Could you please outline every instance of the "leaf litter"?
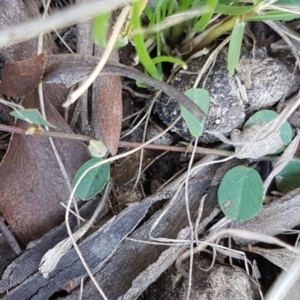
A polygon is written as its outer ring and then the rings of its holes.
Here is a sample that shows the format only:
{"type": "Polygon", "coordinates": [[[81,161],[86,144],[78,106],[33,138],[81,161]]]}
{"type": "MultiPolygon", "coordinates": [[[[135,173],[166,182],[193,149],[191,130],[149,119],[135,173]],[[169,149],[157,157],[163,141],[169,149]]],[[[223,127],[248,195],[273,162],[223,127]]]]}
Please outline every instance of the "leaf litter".
{"type": "MultiPolygon", "coordinates": [[[[42,149],[38,147],[38,145],[32,141],[34,141],[34,138],[31,137],[30,136],[28,140],[27,137],[23,137],[24,141],[25,139],[26,141],[25,143],[21,138],[20,140],[16,139],[15,140],[16,146],[14,146],[14,149],[17,149],[17,145],[18,147],[21,143],[22,146],[25,145],[25,149],[31,150],[27,152],[23,148],[19,147],[19,148],[24,150],[22,151],[28,156],[24,156],[21,151],[21,154],[19,155],[23,155],[20,157],[29,157],[29,161],[32,162],[33,162],[33,158],[31,158],[35,155],[39,160],[41,157],[41,155],[37,155],[39,154],[39,152],[44,152],[47,154],[47,158],[48,160],[48,152],[51,152],[47,150],[47,146],[44,145],[44,143],[40,143],[42,144],[42,149]],[[31,147],[31,144],[34,146],[36,146],[39,151],[37,154],[36,152],[36,149],[33,147],[31,147]]],[[[145,247],[139,252],[139,256],[144,259],[147,258],[149,261],[149,259],[145,253],[146,249],[148,250],[147,247],[145,247]]],[[[211,205],[211,207],[214,207],[214,202],[215,190],[213,196],[210,196],[211,199],[205,204],[211,205]]],[[[47,170],[47,164],[45,163],[41,165],[43,166],[38,166],[35,168],[41,171],[47,170]]],[[[26,170],[30,169],[29,168],[29,166],[23,162],[26,160],[19,161],[17,156],[16,155],[16,159],[19,164],[24,164],[26,170]]],[[[125,293],[125,289],[130,285],[130,283],[127,279],[127,285],[123,284],[123,293],[125,293]]],[[[193,180],[195,181],[199,179],[197,177],[200,176],[200,172],[199,174],[193,175],[196,177],[193,177],[192,176],[191,181],[193,180]]],[[[177,185],[173,183],[169,187],[168,186],[166,190],[171,190],[177,185]],[[173,184],[173,188],[172,186],[173,184]]],[[[147,229],[146,227],[147,230],[143,233],[145,233],[144,237],[142,234],[141,238],[146,240],[148,238],[146,233],[149,228],[147,229]]],[[[68,147],[62,147],[62,148],[64,152],[66,148],[70,147],[74,147],[74,145],[72,141],[72,145],[68,144],[67,143],[68,147]]],[[[169,231],[166,230],[164,233],[166,236],[169,236],[171,232],[171,227],[169,231]]],[[[196,197],[196,198],[200,196],[198,195],[196,196],[191,194],[188,196],[193,200],[191,201],[196,201],[192,198],[196,197]]],[[[130,243],[127,243],[128,248],[127,252],[124,253],[129,255],[130,249],[130,243]]],[[[201,175],[207,176],[207,174],[204,172],[210,170],[209,169],[208,167],[207,169],[200,171],[202,172],[203,171],[204,173],[201,175]]],[[[19,120],[17,124],[23,124],[24,127],[26,125],[20,121],[19,120]]],[[[192,193],[196,191],[192,188],[192,192],[190,189],[188,193],[192,193]]],[[[125,248],[120,247],[120,252],[124,251],[125,248]]],[[[12,147],[14,139],[14,137],[13,136],[12,141],[10,147],[12,147]]],[[[20,172],[25,175],[22,176],[26,178],[25,173],[26,175],[25,171],[20,172]]],[[[162,247],[160,246],[158,246],[155,251],[160,251],[157,249],[162,247]]],[[[128,259],[129,256],[126,257],[126,255],[122,257],[124,258],[125,256],[125,260],[128,259]]],[[[123,264],[118,264],[117,262],[115,266],[120,266],[123,264]]],[[[173,236],[175,237],[176,236],[176,232],[173,232],[173,236]]],[[[207,210],[205,214],[206,216],[210,209],[207,210]]],[[[289,222],[287,225],[288,227],[292,225],[289,222]]],[[[163,231],[159,232],[159,228],[157,228],[158,233],[163,233],[161,232],[163,231]]],[[[144,264],[145,269],[146,268],[148,264],[144,264]]],[[[181,219],[180,218],[180,222],[182,222],[185,220],[181,219]]],[[[113,298],[118,295],[114,294],[113,294],[113,298]]],[[[125,282],[124,278],[125,280],[124,274],[122,278],[125,282]]],[[[73,69],[74,72],[74,69],[70,68],[70,73],[73,69]]],[[[55,120],[54,124],[56,124],[58,122],[55,120]]],[[[51,165],[54,160],[50,160],[51,161],[51,165]]],[[[185,177],[181,177],[181,180],[185,179],[183,178],[185,177]]],[[[111,288],[113,293],[113,285],[111,288]]],[[[197,204],[194,204],[194,206],[198,207],[197,206],[197,204]]],[[[62,125],[61,127],[59,125],[59,129],[61,129],[62,125]]],[[[203,189],[206,191],[207,187],[203,189]]],[[[134,257],[132,257],[132,262],[134,259],[134,257]]],[[[137,263],[133,265],[140,265],[137,263]]],[[[87,296],[89,293],[89,291],[87,291],[87,296]]],[[[55,174],[55,177],[57,173],[55,172],[56,173],[52,172],[55,174]]],[[[134,271],[137,272],[133,274],[138,274],[138,272],[134,271]]],[[[76,77],[76,74],[74,74],[74,77],[76,77]]],[[[49,120],[51,121],[51,119],[49,116],[49,120]]],[[[49,153],[50,156],[49,157],[53,157],[49,153]]],[[[35,180],[36,178],[36,174],[34,178],[35,180]]],[[[191,202],[190,204],[193,206],[193,204],[191,202]]],[[[165,271],[163,270],[159,271],[161,272],[165,271]]],[[[109,272],[106,272],[106,276],[108,273],[109,272]]],[[[73,152],[70,154],[73,155],[73,152]]],[[[178,226],[180,227],[178,229],[183,227],[178,226]]],[[[47,106],[47,110],[49,109],[47,106]]],[[[50,108],[50,112],[52,108],[50,108]]],[[[74,164],[72,163],[70,162],[70,164],[74,164]]],[[[47,176],[47,172],[45,172],[46,174],[47,176]]],[[[50,178],[50,181],[52,184],[51,180],[50,178]]],[[[175,212],[175,216],[177,216],[176,214],[175,212]]],[[[111,270],[115,269],[117,268],[114,268],[111,270]]],[[[104,279],[102,276],[102,280],[104,279]]],[[[26,99],[25,97],[24,102],[26,99]]],[[[11,154],[10,155],[14,158],[11,154]]],[[[42,190],[41,188],[40,193],[42,190]]],[[[75,149],[77,147],[76,145],[75,149]]],[[[196,187],[199,188],[199,186],[196,187]]],[[[179,210],[182,211],[182,210],[183,209],[179,210]]],[[[153,245],[150,246],[153,247],[153,245]]],[[[135,255],[137,255],[136,252],[135,255]]],[[[129,277],[132,278],[132,276],[129,277]]],[[[118,297],[120,295],[119,293],[118,297]]],[[[9,153],[8,151],[8,153],[7,156],[9,153]]],[[[178,184],[177,187],[178,189],[178,184]]],[[[162,225],[158,226],[159,227],[162,225]]]]}
{"type": "MultiPolygon", "coordinates": [[[[2,161],[0,167],[0,187],[1,191],[0,208],[5,218],[11,227],[18,236],[25,244],[32,240],[41,236],[62,221],[64,216],[64,209],[61,207],[60,202],[65,202],[70,192],[67,184],[57,163],[56,158],[51,148],[48,138],[36,138],[33,136],[28,136],[13,134],[7,152],[2,161]]],[[[68,175],[71,181],[77,170],[88,158],[88,153],[80,141],[56,140],[55,143],[59,153],[66,168],[68,175]]],[[[49,101],[54,95],[55,88],[45,90],[45,106],[47,113],[48,120],[57,126],[57,131],[62,132],[71,133],[71,130],[64,120],[49,101]]],[[[22,104],[26,107],[36,107],[38,96],[36,91],[23,100],[22,104]]],[[[22,121],[17,121],[16,125],[26,129],[28,125],[22,121]]]]}

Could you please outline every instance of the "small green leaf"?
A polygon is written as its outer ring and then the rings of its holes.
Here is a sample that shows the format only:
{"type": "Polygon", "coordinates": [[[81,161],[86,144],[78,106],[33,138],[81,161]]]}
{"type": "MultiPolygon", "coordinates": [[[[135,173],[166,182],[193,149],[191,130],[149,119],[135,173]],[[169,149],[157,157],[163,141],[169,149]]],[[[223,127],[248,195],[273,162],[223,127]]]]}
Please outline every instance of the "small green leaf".
{"type": "MultiPolygon", "coordinates": [[[[267,123],[275,119],[278,115],[276,112],[269,110],[260,110],[250,117],[245,123],[243,127],[243,129],[244,129],[256,123],[267,123]]],[[[288,122],[284,122],[284,123],[280,128],[280,136],[283,142],[284,146],[277,150],[275,154],[282,152],[287,145],[291,142],[292,138],[292,130],[290,125],[288,122]]]]}
{"type": "Polygon", "coordinates": [[[233,76],[236,67],[237,67],[239,60],[241,47],[244,33],[245,26],[245,22],[238,20],[235,23],[230,39],[228,54],[228,64],[229,76],[233,76]]]}
{"type": "MultiPolygon", "coordinates": [[[[206,119],[205,117],[199,120],[198,118],[185,108],[186,107],[181,106],[181,109],[182,115],[188,127],[191,134],[195,137],[197,137],[201,136],[203,132],[206,119]]],[[[210,100],[208,91],[203,89],[190,89],[185,92],[185,93],[188,97],[200,107],[204,113],[208,114],[210,100]]]]}
{"type": "Polygon", "coordinates": [[[107,12],[100,15],[99,15],[93,19],[92,34],[95,44],[99,45],[101,47],[105,47],[107,44],[107,32],[109,25],[109,21],[111,14],[111,12],[107,12]]]}
{"type": "Polygon", "coordinates": [[[287,193],[291,191],[300,187],[300,160],[291,160],[275,178],[276,185],[278,190],[279,191],[283,193],[287,193]]]}
{"type": "MultiPolygon", "coordinates": [[[[89,200],[102,190],[106,184],[109,178],[110,174],[110,166],[107,162],[89,171],[84,177],[79,184],[76,190],[76,195],[83,200],[89,200]]],[[[75,175],[74,179],[74,183],[76,183],[85,170],[89,168],[102,160],[101,158],[91,158],[79,168],[75,175]]]]}
{"type": "Polygon", "coordinates": [[[43,117],[37,109],[23,109],[19,110],[15,110],[9,113],[11,115],[16,118],[27,122],[31,124],[43,125],[46,126],[54,128],[56,128],[56,127],[43,118],[43,117]]]}
{"type": "Polygon", "coordinates": [[[221,209],[226,216],[235,220],[248,220],[254,217],[261,209],[263,197],[263,183],[258,173],[252,168],[248,168],[244,166],[237,166],[226,173],[222,180],[218,190],[218,202],[221,209]]]}
{"type": "Polygon", "coordinates": [[[92,157],[104,157],[107,153],[107,148],[103,142],[99,140],[90,140],[89,144],[88,149],[92,157]]]}
{"type": "Polygon", "coordinates": [[[128,37],[126,36],[124,37],[119,37],[116,42],[114,46],[114,49],[117,49],[125,47],[128,43],[128,37]]]}

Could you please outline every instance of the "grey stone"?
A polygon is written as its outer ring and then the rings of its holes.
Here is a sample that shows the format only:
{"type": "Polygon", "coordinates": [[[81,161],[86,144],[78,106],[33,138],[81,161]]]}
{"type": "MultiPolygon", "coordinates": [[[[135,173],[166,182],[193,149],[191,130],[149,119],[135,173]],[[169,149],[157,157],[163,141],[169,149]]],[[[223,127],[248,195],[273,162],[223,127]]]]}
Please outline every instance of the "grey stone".
{"type": "MultiPolygon", "coordinates": [[[[247,117],[260,108],[268,108],[272,106],[295,90],[299,84],[299,78],[289,72],[285,66],[278,60],[267,56],[265,49],[257,49],[254,51],[249,51],[243,48],[241,52],[241,56],[239,64],[233,77],[228,77],[227,62],[227,48],[220,52],[212,69],[208,75],[203,76],[204,80],[201,81],[197,88],[203,88],[207,89],[210,95],[210,106],[208,116],[205,125],[205,131],[215,131],[223,134],[229,136],[232,130],[236,128],[241,128],[247,117]]],[[[177,72],[173,78],[170,84],[183,92],[193,87],[198,74],[205,62],[206,57],[201,57],[188,64],[188,69],[177,72]]],[[[180,113],[180,108],[177,101],[165,95],[162,95],[157,103],[155,107],[155,111],[164,124],[169,125],[177,118],[180,113]]],[[[174,126],[172,130],[188,141],[192,139],[186,124],[182,119],[174,126]]],[[[217,138],[205,132],[199,140],[207,143],[217,141],[217,138]]]]}

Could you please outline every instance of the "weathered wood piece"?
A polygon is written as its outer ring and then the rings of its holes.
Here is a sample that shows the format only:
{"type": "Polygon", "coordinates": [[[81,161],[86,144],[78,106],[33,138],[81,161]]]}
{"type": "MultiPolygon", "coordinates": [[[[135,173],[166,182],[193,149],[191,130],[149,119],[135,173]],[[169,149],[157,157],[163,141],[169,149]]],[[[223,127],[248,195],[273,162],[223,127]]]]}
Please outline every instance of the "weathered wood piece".
{"type": "MultiPolygon", "coordinates": [[[[55,270],[49,276],[49,278],[43,278],[42,274],[37,269],[38,265],[35,262],[30,275],[24,266],[25,262],[24,257],[30,262],[32,258],[28,256],[28,251],[18,258],[18,262],[13,265],[10,269],[10,273],[16,275],[14,282],[23,283],[13,289],[2,299],[47,299],[55,292],[59,290],[66,283],[72,279],[87,274],[74,249],[61,259],[55,270]],[[24,277],[24,271],[26,274],[24,277]]],[[[80,246],[82,252],[89,266],[93,269],[100,265],[104,264],[114,253],[120,244],[135,228],[144,217],[151,205],[155,202],[170,196],[170,194],[160,193],[153,197],[148,198],[141,203],[137,203],[129,207],[117,216],[113,218],[97,231],[84,240],[80,246]]],[[[11,275],[3,282],[0,283],[2,291],[9,290],[10,284],[11,275]]],[[[35,246],[32,251],[40,252],[45,252],[49,247],[43,251],[39,251],[39,247],[44,247],[39,241],[38,246],[35,246]]],[[[54,242],[54,237],[51,237],[51,244],[54,245],[59,241],[54,242]]]]}
{"type": "MultiPolygon", "coordinates": [[[[155,264],[164,250],[166,250],[167,246],[157,245],[150,245],[146,243],[141,243],[130,240],[125,240],[120,246],[112,258],[96,274],[96,278],[100,284],[109,299],[121,299],[131,287],[132,282],[143,272],[148,268],[151,270],[151,264],[155,264]]],[[[217,186],[210,187],[210,184],[218,166],[206,166],[195,171],[190,178],[189,191],[189,202],[193,220],[195,220],[198,212],[199,203],[201,198],[204,194],[208,194],[204,206],[202,218],[206,218],[213,210],[217,206],[216,196],[217,186]]],[[[177,238],[179,231],[188,225],[185,208],[185,204],[184,199],[185,189],[182,188],[173,204],[152,233],[153,237],[177,238]]],[[[150,241],[149,234],[151,228],[162,212],[158,211],[144,224],[133,233],[130,237],[137,240],[150,241]]],[[[93,284],[88,280],[84,287],[84,292],[83,299],[101,299],[93,284]]],[[[161,273],[165,271],[170,264],[172,260],[175,261],[176,255],[170,261],[165,263],[165,267],[160,270],[153,273],[149,273],[150,278],[148,282],[149,284],[155,280],[161,273]]],[[[170,185],[165,189],[173,192],[177,191],[186,174],[184,174],[170,185]]],[[[78,295],[78,291],[65,298],[68,299],[75,299],[78,295]]],[[[138,290],[133,299],[136,299],[140,295],[142,291],[138,290]]],[[[203,160],[208,161],[212,159],[211,156],[203,160]]],[[[131,291],[129,295],[134,295],[131,291]]]]}
{"type": "MultiPolygon", "coordinates": [[[[61,225],[53,229],[39,239],[32,242],[28,244],[25,252],[11,263],[4,273],[0,282],[0,294],[4,293],[9,290],[15,287],[21,283],[27,278],[34,274],[38,269],[41,259],[46,252],[68,236],[66,228],[65,223],[62,223],[61,225]]],[[[90,218],[97,204],[97,201],[91,201],[80,209],[81,216],[86,219],[90,218]]],[[[76,230],[77,222],[74,216],[70,216],[70,226],[72,230],[76,230]]],[[[108,210],[106,206],[103,210],[99,216],[100,217],[106,214],[108,210]]]]}

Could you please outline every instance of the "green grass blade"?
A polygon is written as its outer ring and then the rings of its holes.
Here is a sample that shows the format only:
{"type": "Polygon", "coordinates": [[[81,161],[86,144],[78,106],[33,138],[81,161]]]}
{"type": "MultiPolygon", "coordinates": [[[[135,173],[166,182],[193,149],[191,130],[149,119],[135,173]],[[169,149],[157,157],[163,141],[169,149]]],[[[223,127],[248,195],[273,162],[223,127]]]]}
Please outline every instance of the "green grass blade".
{"type": "MultiPolygon", "coordinates": [[[[159,30],[156,34],[156,54],[158,57],[161,56],[161,41],[160,32],[159,30]]],[[[163,12],[161,11],[157,11],[156,14],[156,23],[157,23],[161,22],[162,18],[161,13],[163,12]]],[[[161,63],[158,63],[157,68],[158,71],[161,75],[162,73],[162,67],[161,63]]],[[[154,61],[153,63],[155,64],[154,61]]]]}
{"type": "Polygon", "coordinates": [[[152,10],[152,9],[147,6],[146,8],[145,6],[144,12],[146,15],[149,21],[149,26],[155,24],[155,15],[152,10]]]}
{"type": "Polygon", "coordinates": [[[161,12],[162,8],[162,6],[166,4],[166,1],[164,0],[156,0],[155,10],[154,13],[156,13],[161,12]]]}
{"type": "Polygon", "coordinates": [[[106,47],[107,43],[107,32],[109,25],[109,21],[111,14],[111,12],[109,12],[99,15],[93,19],[92,32],[92,34],[95,44],[99,45],[101,47],[106,47]]]}
{"type": "Polygon", "coordinates": [[[182,0],[184,1],[180,1],[180,4],[179,2],[178,7],[176,11],[177,13],[180,12],[184,11],[191,7],[192,6],[194,1],[190,0],[182,0]]]}
{"type": "Polygon", "coordinates": [[[180,65],[181,67],[185,67],[186,66],[185,62],[178,58],[173,57],[169,56],[159,56],[157,57],[152,60],[154,64],[162,63],[163,62],[167,62],[180,65]]]}
{"type": "MultiPolygon", "coordinates": [[[[146,71],[147,72],[154,78],[159,80],[161,76],[160,75],[148,52],[147,48],[144,41],[144,37],[142,33],[138,33],[134,35],[133,34],[132,38],[138,55],[140,60],[146,71]]],[[[133,5],[133,9],[131,23],[132,21],[133,28],[137,29],[141,28],[141,22],[139,12],[139,2],[135,2],[133,5]]]]}
{"type": "Polygon", "coordinates": [[[293,20],[297,18],[300,18],[300,14],[294,13],[296,14],[280,11],[269,11],[267,12],[263,13],[265,14],[251,16],[246,18],[245,20],[248,21],[289,21],[293,20]]]}
{"type": "Polygon", "coordinates": [[[212,16],[215,10],[217,3],[218,5],[218,0],[208,0],[206,6],[209,12],[203,15],[202,16],[198,22],[196,24],[194,28],[195,30],[199,31],[203,31],[206,27],[211,19],[212,16]]]}
{"type": "Polygon", "coordinates": [[[242,0],[219,0],[219,4],[226,5],[228,5],[232,3],[240,2],[242,0]]]}
{"type": "Polygon", "coordinates": [[[163,1],[163,4],[161,10],[161,19],[163,20],[167,15],[167,1],[163,1]]]}
{"type": "Polygon", "coordinates": [[[238,65],[240,53],[241,45],[242,43],[245,26],[245,22],[238,20],[237,20],[233,28],[233,29],[230,40],[228,54],[228,64],[229,76],[232,76],[237,65],[238,65]]]}
{"type": "Polygon", "coordinates": [[[268,3],[264,5],[267,9],[273,8],[272,9],[288,12],[291,13],[296,13],[294,14],[300,13],[300,5],[299,0],[278,0],[273,3],[271,2],[268,6],[268,3]]]}
{"type": "Polygon", "coordinates": [[[277,5],[292,6],[300,7],[300,5],[299,0],[276,0],[278,1],[274,4],[277,5]]]}
{"type": "Polygon", "coordinates": [[[168,4],[167,13],[168,16],[172,14],[173,13],[174,5],[174,0],[169,0],[168,4]]]}
{"type": "Polygon", "coordinates": [[[215,13],[218,13],[226,15],[241,15],[246,14],[250,12],[254,9],[255,9],[255,6],[234,6],[219,4],[217,4],[215,9],[215,13]]]}

